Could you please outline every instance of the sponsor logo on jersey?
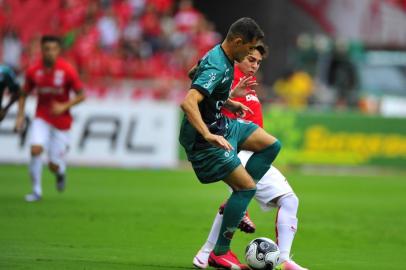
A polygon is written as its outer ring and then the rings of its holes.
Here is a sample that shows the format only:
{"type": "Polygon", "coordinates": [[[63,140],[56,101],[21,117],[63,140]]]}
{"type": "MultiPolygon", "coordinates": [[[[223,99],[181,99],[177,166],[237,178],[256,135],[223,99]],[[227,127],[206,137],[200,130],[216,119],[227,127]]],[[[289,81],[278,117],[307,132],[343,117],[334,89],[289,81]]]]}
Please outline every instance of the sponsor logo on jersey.
{"type": "Polygon", "coordinates": [[[224,78],[222,79],[221,83],[223,83],[229,80],[230,78],[230,76],[227,76],[227,74],[230,70],[231,69],[227,68],[224,74],[224,78]]]}
{"type": "Polygon", "coordinates": [[[57,95],[58,94],[62,94],[63,92],[63,88],[61,87],[39,87],[37,90],[38,93],[41,94],[53,94],[57,95]]]}
{"type": "Polygon", "coordinates": [[[213,72],[214,73],[210,73],[209,77],[209,81],[204,84],[205,89],[206,88],[208,88],[212,85],[213,81],[217,78],[216,77],[217,74],[213,72]]]}
{"type": "Polygon", "coordinates": [[[65,72],[62,70],[56,70],[54,74],[54,84],[57,86],[62,86],[62,85],[64,82],[64,76],[65,72]]]}
{"type": "Polygon", "coordinates": [[[246,97],[246,101],[252,101],[259,102],[259,100],[257,96],[256,95],[248,94],[246,97]]]}
{"type": "Polygon", "coordinates": [[[41,69],[40,69],[36,71],[35,76],[38,78],[43,76],[44,75],[44,71],[41,69]]]}

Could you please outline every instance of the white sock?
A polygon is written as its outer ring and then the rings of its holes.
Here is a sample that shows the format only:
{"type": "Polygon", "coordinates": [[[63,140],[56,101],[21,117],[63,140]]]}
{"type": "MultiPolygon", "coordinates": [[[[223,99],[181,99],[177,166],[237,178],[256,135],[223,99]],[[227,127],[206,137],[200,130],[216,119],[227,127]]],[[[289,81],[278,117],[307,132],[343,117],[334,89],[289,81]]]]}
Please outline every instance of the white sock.
{"type": "Polygon", "coordinates": [[[58,174],[62,175],[65,174],[66,168],[66,162],[62,161],[60,163],[59,161],[58,168],[58,174]]]}
{"type": "Polygon", "coordinates": [[[280,261],[282,262],[290,259],[289,258],[293,240],[297,229],[297,225],[298,221],[297,216],[297,212],[299,201],[295,194],[291,193],[279,199],[277,203],[279,207],[276,223],[277,238],[277,242],[280,250],[280,261]]]}
{"type": "Polygon", "coordinates": [[[38,195],[42,195],[42,187],[41,183],[42,173],[42,162],[41,155],[36,155],[38,156],[31,156],[30,164],[29,165],[29,169],[32,182],[33,192],[34,193],[38,195]]]}
{"type": "Polygon", "coordinates": [[[223,219],[223,215],[221,215],[217,212],[216,216],[213,222],[212,227],[210,231],[209,235],[205,244],[203,245],[202,250],[209,251],[211,252],[214,248],[217,241],[221,226],[223,219]]]}

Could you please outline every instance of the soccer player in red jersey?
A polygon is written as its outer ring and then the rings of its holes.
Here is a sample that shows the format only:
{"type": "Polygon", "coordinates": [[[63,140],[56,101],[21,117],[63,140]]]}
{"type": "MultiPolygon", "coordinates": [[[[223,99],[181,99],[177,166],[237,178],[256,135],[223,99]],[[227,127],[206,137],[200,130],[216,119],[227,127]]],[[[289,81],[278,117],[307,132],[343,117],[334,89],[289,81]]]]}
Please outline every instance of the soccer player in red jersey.
{"type": "MultiPolygon", "coordinates": [[[[307,270],[290,259],[290,252],[297,226],[297,219],[298,199],[284,176],[273,165],[257,184],[257,189],[255,197],[263,210],[268,211],[273,207],[278,208],[278,213],[276,219],[276,239],[281,252],[279,264],[275,269],[286,270],[307,270]]],[[[260,43],[242,62],[235,64],[234,79],[231,89],[230,98],[243,104],[250,108],[253,113],[238,117],[244,120],[251,121],[263,128],[263,123],[262,106],[253,87],[257,85],[255,74],[259,68],[262,61],[266,54],[266,47],[260,43]]],[[[217,240],[222,219],[222,206],[216,216],[206,243],[202,247],[194,258],[193,263],[195,267],[203,269],[208,267],[208,258],[217,240]]],[[[244,216],[239,226],[241,230],[249,233],[254,231],[255,227],[248,217],[244,216]]],[[[250,151],[240,151],[238,155],[244,167],[252,153],[250,151]]],[[[231,118],[238,118],[235,114],[223,108],[222,113],[231,118]]]]}
{"type": "Polygon", "coordinates": [[[19,100],[18,114],[16,120],[16,130],[21,131],[24,124],[24,112],[26,96],[36,90],[38,100],[35,117],[32,123],[30,143],[31,145],[31,157],[29,168],[33,188],[32,193],[25,196],[26,201],[31,202],[40,200],[42,196],[41,175],[42,177],[42,162],[41,155],[44,150],[48,151],[49,169],[56,175],[56,186],[58,191],[64,191],[66,179],[65,173],[66,167],[65,156],[68,148],[69,140],[69,132],[72,122],[72,117],[70,113],[70,108],[83,101],[85,97],[82,84],[76,71],[70,64],[60,57],[61,45],[61,40],[55,36],[43,36],[41,40],[41,45],[42,59],[28,68],[26,72],[25,84],[19,100]],[[75,96],[71,98],[71,91],[75,92],[75,96]]]}

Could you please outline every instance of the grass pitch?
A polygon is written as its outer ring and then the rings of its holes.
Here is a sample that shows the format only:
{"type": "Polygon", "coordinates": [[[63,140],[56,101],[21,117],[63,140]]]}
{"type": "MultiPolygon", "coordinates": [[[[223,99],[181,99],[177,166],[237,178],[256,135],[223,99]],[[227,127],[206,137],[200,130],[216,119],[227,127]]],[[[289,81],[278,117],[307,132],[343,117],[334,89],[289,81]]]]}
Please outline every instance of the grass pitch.
{"type": "MultiPolygon", "coordinates": [[[[138,270],[191,269],[192,258],[205,240],[217,208],[228,194],[224,184],[200,185],[191,171],[159,171],[84,168],[69,168],[67,192],[59,195],[55,190],[53,177],[44,169],[44,197],[41,202],[29,204],[23,201],[23,196],[30,191],[27,168],[23,166],[4,166],[0,167],[0,269],[134,269],[138,270]]],[[[294,260],[313,270],[344,270],[406,269],[406,178],[404,174],[399,176],[320,176],[295,173],[286,173],[300,199],[299,228],[293,248],[294,260]]],[[[254,235],[236,234],[231,248],[242,258],[246,244],[255,237],[265,236],[274,238],[274,223],[275,211],[263,213],[254,201],[250,206],[250,213],[257,225],[257,231],[254,235]]]]}

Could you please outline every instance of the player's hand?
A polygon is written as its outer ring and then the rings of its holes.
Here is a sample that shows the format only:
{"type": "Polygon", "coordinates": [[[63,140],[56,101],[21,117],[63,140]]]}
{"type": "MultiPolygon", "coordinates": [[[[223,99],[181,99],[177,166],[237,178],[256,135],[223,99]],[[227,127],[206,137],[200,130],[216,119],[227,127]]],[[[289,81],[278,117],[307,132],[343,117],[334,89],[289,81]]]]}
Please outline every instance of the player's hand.
{"type": "Polygon", "coordinates": [[[0,109],[0,122],[4,119],[7,113],[7,111],[3,109],[0,109]]]}
{"type": "Polygon", "coordinates": [[[247,112],[254,114],[254,113],[250,108],[243,104],[239,102],[235,101],[233,101],[229,99],[226,105],[229,110],[238,116],[238,117],[243,118],[245,117],[247,112]]]}
{"type": "Polygon", "coordinates": [[[240,102],[240,106],[239,108],[235,113],[238,117],[243,118],[246,116],[247,112],[248,112],[253,115],[254,113],[249,107],[241,103],[240,102]]]}
{"type": "Polygon", "coordinates": [[[248,96],[246,95],[255,93],[255,90],[250,88],[259,84],[257,83],[255,79],[254,81],[252,76],[244,76],[246,77],[242,77],[230,94],[230,98],[243,97],[248,96]]]}
{"type": "Polygon", "coordinates": [[[22,131],[24,127],[25,119],[24,115],[17,115],[16,119],[15,128],[14,127],[15,132],[20,132],[22,131]]]}
{"type": "Polygon", "coordinates": [[[234,150],[234,149],[230,143],[222,136],[209,133],[208,135],[204,136],[204,139],[214,146],[224,149],[228,151],[234,150]]]}
{"type": "Polygon", "coordinates": [[[55,102],[53,102],[52,105],[51,111],[53,115],[59,115],[63,113],[67,110],[65,103],[55,102]]]}

